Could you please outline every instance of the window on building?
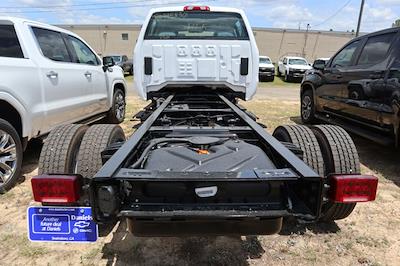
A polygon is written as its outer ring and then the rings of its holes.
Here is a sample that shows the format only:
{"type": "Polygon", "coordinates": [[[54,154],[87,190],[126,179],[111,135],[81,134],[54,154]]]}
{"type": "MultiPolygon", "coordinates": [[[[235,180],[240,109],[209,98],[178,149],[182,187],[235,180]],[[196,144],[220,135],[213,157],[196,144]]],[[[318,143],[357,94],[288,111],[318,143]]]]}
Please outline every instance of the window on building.
{"type": "Polygon", "coordinates": [[[5,57],[22,58],[24,57],[22,52],[21,47],[19,42],[13,25],[0,25],[0,56],[5,57]]]}
{"type": "Polygon", "coordinates": [[[128,33],[122,33],[122,40],[128,40],[129,38],[129,37],[128,33]]]}

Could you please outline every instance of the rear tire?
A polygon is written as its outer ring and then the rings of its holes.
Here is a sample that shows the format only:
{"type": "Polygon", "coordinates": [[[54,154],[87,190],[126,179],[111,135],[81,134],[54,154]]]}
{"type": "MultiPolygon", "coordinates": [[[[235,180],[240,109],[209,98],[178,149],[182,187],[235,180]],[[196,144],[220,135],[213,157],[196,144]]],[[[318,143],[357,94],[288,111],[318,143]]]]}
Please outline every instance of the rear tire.
{"type": "Polygon", "coordinates": [[[324,176],[324,163],[322,153],[317,139],[310,128],[302,125],[288,125],[284,126],[280,126],[274,130],[273,136],[280,141],[287,142],[291,143],[295,145],[303,151],[303,161],[308,165],[321,176],[324,176]]]}
{"type": "Polygon", "coordinates": [[[105,149],[110,145],[121,141],[125,141],[125,136],[122,128],[118,125],[101,124],[97,124],[90,127],[85,134],[82,140],[79,151],[78,155],[77,164],[77,173],[81,175],[85,178],[91,178],[99,171],[102,166],[102,161],[101,152],[105,149]]]}
{"type": "Polygon", "coordinates": [[[60,126],[51,131],[44,143],[40,156],[38,170],[38,174],[74,174],[76,171],[76,160],[81,141],[88,127],[86,125],[72,124],[60,126]]]}
{"type": "Polygon", "coordinates": [[[80,204],[84,206],[89,206],[89,196],[87,192],[88,186],[88,180],[94,177],[94,176],[100,169],[103,165],[101,153],[104,150],[110,145],[121,141],[125,141],[125,135],[122,129],[119,125],[102,124],[98,124],[90,127],[85,134],[82,140],[79,150],[78,154],[77,161],[76,173],[80,174],[84,179],[85,183],[83,189],[83,194],[80,200],[80,204]]]}
{"type": "MultiPolygon", "coordinates": [[[[332,173],[339,174],[356,174],[360,173],[360,168],[359,157],[354,143],[348,133],[343,129],[341,127],[329,125],[320,125],[312,127],[312,129],[320,146],[324,158],[325,166],[325,177],[332,173]]],[[[328,222],[330,221],[343,219],[349,216],[356,206],[356,203],[339,203],[327,202],[322,209],[322,215],[320,220],[328,222]]],[[[327,180],[328,185],[331,180],[327,180]]]]}
{"type": "Polygon", "coordinates": [[[22,146],[21,139],[14,127],[9,123],[6,120],[0,119],[0,194],[4,193],[13,187],[18,181],[21,175],[22,162],[23,158],[23,150],[22,146]]]}

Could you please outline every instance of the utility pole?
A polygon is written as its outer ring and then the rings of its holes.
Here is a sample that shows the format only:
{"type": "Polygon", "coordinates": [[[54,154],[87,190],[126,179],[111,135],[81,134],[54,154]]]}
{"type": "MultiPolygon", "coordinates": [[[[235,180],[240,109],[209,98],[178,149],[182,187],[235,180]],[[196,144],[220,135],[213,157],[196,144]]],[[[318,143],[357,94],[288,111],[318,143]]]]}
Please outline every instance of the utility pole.
{"type": "Polygon", "coordinates": [[[310,27],[311,29],[310,24],[307,24],[306,32],[305,33],[304,44],[302,53],[302,57],[305,58],[306,52],[305,52],[306,50],[308,35],[310,27]]]}
{"type": "Polygon", "coordinates": [[[357,38],[359,35],[361,23],[363,10],[364,6],[365,0],[361,0],[361,3],[359,15],[357,28],[356,35],[357,38]]]}

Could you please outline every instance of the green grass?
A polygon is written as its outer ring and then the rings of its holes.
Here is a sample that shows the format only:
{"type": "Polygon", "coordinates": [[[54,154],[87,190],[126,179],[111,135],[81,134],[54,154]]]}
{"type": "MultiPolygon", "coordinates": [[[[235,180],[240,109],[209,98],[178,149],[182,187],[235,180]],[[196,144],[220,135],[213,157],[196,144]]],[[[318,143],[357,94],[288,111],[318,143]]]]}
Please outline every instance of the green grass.
{"type": "Polygon", "coordinates": [[[130,76],[125,76],[126,83],[127,82],[133,82],[133,75],[128,75],[130,76]]]}
{"type": "Polygon", "coordinates": [[[245,102],[241,100],[240,104],[258,116],[258,122],[265,124],[267,127],[267,129],[271,134],[275,128],[281,125],[294,124],[295,122],[300,120],[299,115],[299,110],[300,108],[298,103],[292,103],[275,100],[254,100],[245,102]]]}
{"type": "Polygon", "coordinates": [[[285,82],[283,78],[284,77],[280,77],[276,76],[275,77],[273,82],[259,82],[259,86],[260,88],[267,87],[289,87],[296,88],[300,86],[300,82],[285,82]]]}

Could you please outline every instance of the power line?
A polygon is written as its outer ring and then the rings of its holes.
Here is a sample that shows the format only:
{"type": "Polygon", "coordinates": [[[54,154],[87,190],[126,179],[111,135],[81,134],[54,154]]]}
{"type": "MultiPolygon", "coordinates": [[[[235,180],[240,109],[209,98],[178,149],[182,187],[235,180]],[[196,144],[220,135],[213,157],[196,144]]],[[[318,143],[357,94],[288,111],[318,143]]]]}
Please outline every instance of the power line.
{"type": "MultiPolygon", "coordinates": [[[[125,8],[134,7],[156,7],[174,4],[183,4],[197,3],[200,1],[185,1],[161,3],[158,4],[156,3],[149,4],[149,2],[158,2],[155,0],[149,0],[145,1],[140,1],[141,2],[145,2],[148,4],[144,4],[138,5],[136,4],[119,6],[105,7],[80,8],[64,8],[56,10],[38,10],[18,11],[14,11],[0,12],[0,13],[11,14],[19,14],[40,13],[57,13],[61,11],[69,12],[80,11],[102,10],[108,10],[125,8]]],[[[212,2],[216,0],[214,0],[204,0],[200,2],[212,2]]],[[[139,3],[139,1],[138,2],[135,3],[139,3]]],[[[47,6],[46,9],[48,8],[47,6]]]]}
{"type": "Polygon", "coordinates": [[[146,1],[134,1],[130,0],[132,1],[122,1],[108,2],[98,3],[100,2],[94,3],[83,3],[79,4],[59,5],[51,5],[41,6],[37,5],[31,6],[0,6],[0,8],[22,9],[33,9],[52,8],[61,8],[70,7],[89,6],[96,6],[105,5],[124,4],[131,4],[141,2],[148,2],[146,1]]]}
{"type": "Polygon", "coordinates": [[[317,27],[322,25],[337,15],[346,7],[353,1],[351,0],[348,1],[338,10],[333,14],[320,23],[316,25],[313,26],[316,27],[317,27]]]}

